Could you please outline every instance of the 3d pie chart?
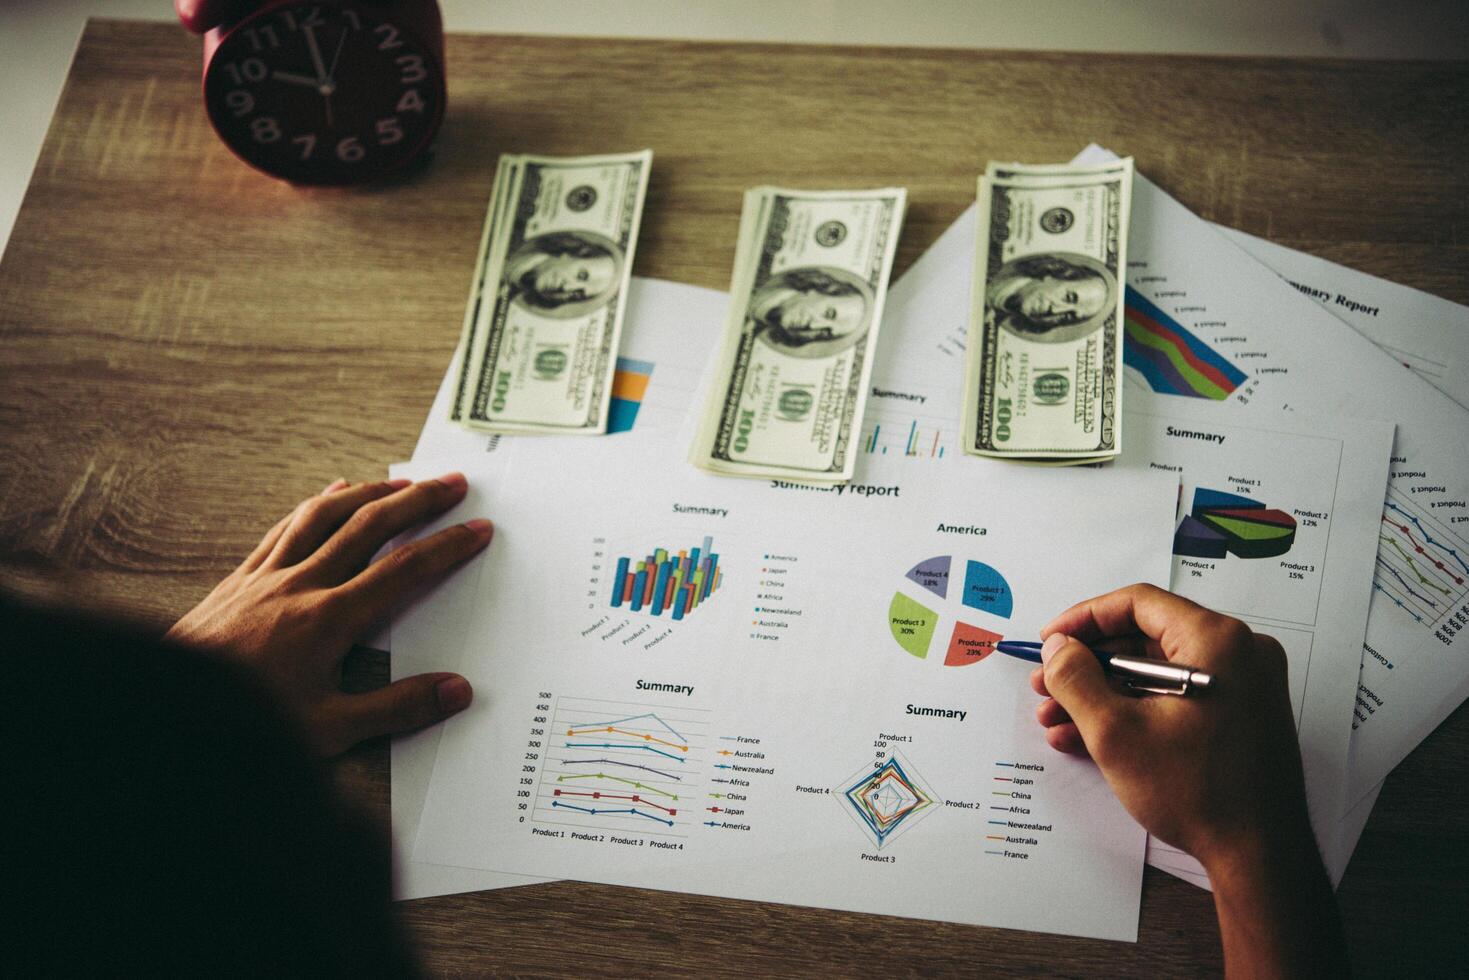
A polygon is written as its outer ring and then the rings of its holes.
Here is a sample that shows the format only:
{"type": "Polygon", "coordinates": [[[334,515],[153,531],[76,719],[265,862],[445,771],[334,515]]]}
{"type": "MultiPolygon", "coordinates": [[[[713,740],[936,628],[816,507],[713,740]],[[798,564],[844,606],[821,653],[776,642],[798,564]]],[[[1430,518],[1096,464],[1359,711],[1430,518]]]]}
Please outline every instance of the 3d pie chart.
{"type": "Polygon", "coordinates": [[[1264,503],[1247,496],[1198,487],[1194,494],[1191,513],[1185,516],[1176,531],[1173,549],[1175,556],[1222,559],[1231,554],[1246,559],[1273,557],[1287,553],[1294,543],[1297,525],[1295,518],[1280,510],[1267,508],[1264,503]]]}
{"type": "Polygon", "coordinates": [[[1013,610],[1013,592],[1003,575],[993,567],[978,560],[965,560],[946,555],[929,558],[913,566],[905,575],[906,582],[893,594],[889,609],[889,628],[899,647],[917,659],[942,659],[944,666],[957,667],[976,663],[992,653],[1004,635],[984,625],[1003,626],[995,620],[1009,620],[1013,610]]]}

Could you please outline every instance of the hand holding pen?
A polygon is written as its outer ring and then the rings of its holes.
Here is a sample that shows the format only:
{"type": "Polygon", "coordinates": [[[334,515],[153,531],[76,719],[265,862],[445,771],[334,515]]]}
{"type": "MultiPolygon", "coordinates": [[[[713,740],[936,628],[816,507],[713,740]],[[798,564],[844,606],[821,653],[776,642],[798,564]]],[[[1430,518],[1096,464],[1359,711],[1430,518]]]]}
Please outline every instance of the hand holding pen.
{"type": "Polygon", "coordinates": [[[1134,585],[1071,607],[1042,629],[1041,665],[1031,674],[1032,687],[1045,698],[1036,708],[1049,745],[1062,752],[1092,756],[1125,808],[1152,834],[1198,858],[1213,880],[1229,970],[1274,966],[1293,976],[1327,970],[1344,954],[1333,899],[1309,821],[1285,654],[1274,638],[1254,633],[1247,625],[1150,585],[1134,585]],[[1126,676],[1117,660],[1148,661],[1188,674],[1185,690],[1207,689],[1198,697],[1133,697],[1107,677],[1098,650],[1114,665],[1113,675],[1126,676]]]}

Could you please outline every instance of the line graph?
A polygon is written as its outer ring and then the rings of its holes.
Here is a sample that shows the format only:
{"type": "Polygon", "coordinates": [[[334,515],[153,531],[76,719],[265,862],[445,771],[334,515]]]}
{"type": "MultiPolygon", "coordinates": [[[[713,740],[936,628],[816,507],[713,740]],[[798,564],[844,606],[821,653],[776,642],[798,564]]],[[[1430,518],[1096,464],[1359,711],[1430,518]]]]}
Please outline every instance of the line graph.
{"type": "Polygon", "coordinates": [[[711,743],[707,711],[686,706],[660,706],[590,698],[558,697],[546,731],[544,762],[541,766],[532,818],[535,822],[586,832],[632,833],[682,837],[699,821],[697,796],[706,774],[711,743]]]}
{"type": "Polygon", "coordinates": [[[1381,518],[1374,595],[1381,593],[1400,613],[1429,629],[1469,594],[1469,548],[1438,521],[1399,490],[1390,488],[1381,518]]]}

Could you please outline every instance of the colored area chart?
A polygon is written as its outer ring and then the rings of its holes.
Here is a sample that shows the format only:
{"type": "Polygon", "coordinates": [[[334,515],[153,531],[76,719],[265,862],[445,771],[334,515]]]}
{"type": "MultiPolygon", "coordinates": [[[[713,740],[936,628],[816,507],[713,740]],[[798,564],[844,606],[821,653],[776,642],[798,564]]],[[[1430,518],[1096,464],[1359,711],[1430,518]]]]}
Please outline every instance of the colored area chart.
{"type": "MultiPolygon", "coordinates": [[[[1013,595],[1007,581],[996,569],[980,561],[968,560],[963,563],[963,587],[955,595],[961,608],[954,611],[951,627],[946,631],[940,627],[952,617],[931,607],[932,599],[919,600],[901,589],[893,594],[888,611],[889,629],[898,646],[917,659],[927,659],[935,647],[935,636],[944,644],[944,666],[968,666],[987,657],[1004,636],[970,621],[973,610],[1007,620],[1013,613],[1013,595]]],[[[918,563],[905,574],[906,580],[949,605],[951,575],[959,569],[953,556],[937,556],[918,563]]]]}
{"type": "Polygon", "coordinates": [[[611,830],[661,834],[675,834],[699,821],[696,801],[708,742],[706,712],[688,708],[671,708],[588,699],[560,698],[546,733],[546,753],[534,805],[537,822],[611,830]]]}
{"type": "Polygon", "coordinates": [[[1374,591],[1383,593],[1400,610],[1419,624],[1430,627],[1456,608],[1469,594],[1469,548],[1437,520],[1425,512],[1399,491],[1392,489],[1388,495],[1381,519],[1374,591]]]}
{"type": "Polygon", "coordinates": [[[1275,557],[1287,553],[1294,543],[1297,527],[1296,519],[1283,511],[1267,508],[1265,504],[1247,496],[1203,488],[1196,488],[1190,514],[1185,516],[1176,531],[1173,550],[1176,556],[1222,559],[1231,554],[1244,559],[1275,557]]]}
{"type": "Polygon", "coordinates": [[[616,362],[609,406],[607,433],[629,432],[633,427],[653,370],[654,365],[650,362],[619,357],[616,362]]]}
{"type": "Polygon", "coordinates": [[[880,849],[902,830],[906,830],[921,816],[934,809],[938,798],[923,782],[909,764],[895,754],[875,768],[865,768],[839,784],[834,793],[856,818],[876,847],[880,849]]]}
{"type": "Polygon", "coordinates": [[[1124,314],[1125,328],[1124,363],[1140,372],[1153,390],[1160,393],[1218,400],[1226,399],[1248,376],[1140,294],[1129,287],[1126,291],[1124,314]]]}
{"type": "Polygon", "coordinates": [[[719,555],[712,550],[712,538],[706,535],[701,546],[672,553],[664,548],[655,548],[641,558],[625,556],[617,559],[609,606],[659,616],[667,610],[672,620],[679,621],[698,608],[716,592],[722,583],[723,572],[719,565],[719,555]]]}

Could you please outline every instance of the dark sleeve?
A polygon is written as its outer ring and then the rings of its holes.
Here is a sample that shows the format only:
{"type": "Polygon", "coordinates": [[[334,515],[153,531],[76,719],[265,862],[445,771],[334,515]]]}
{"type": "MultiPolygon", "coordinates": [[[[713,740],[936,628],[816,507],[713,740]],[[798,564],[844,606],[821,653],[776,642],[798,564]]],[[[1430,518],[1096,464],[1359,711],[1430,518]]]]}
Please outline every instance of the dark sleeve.
{"type": "Polygon", "coordinates": [[[0,600],[0,647],[3,651],[5,850],[11,854],[2,876],[9,918],[6,967],[17,975],[407,975],[415,973],[389,912],[388,839],[338,799],[320,766],[312,760],[291,720],[243,668],[221,659],[161,644],[134,630],[71,616],[27,610],[0,600]]]}

